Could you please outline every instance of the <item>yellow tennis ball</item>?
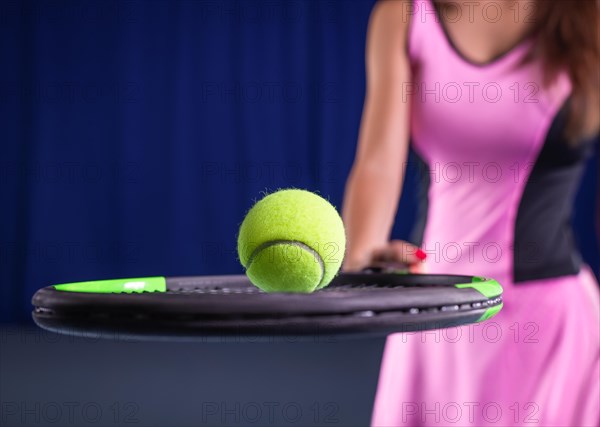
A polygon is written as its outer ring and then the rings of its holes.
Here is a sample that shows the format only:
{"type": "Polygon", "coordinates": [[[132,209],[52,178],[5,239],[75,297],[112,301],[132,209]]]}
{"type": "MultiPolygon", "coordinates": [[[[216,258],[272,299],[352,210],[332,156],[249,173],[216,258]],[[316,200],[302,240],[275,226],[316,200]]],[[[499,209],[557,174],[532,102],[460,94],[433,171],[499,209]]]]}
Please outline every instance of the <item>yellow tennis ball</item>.
{"type": "Polygon", "coordinates": [[[254,285],[267,292],[301,292],[308,293],[327,286],[338,272],[344,256],[346,239],[343,223],[337,211],[328,201],[310,191],[295,189],[286,189],[269,194],[255,204],[249,211],[241,225],[239,232],[237,246],[239,258],[246,270],[246,274],[254,285]]]}

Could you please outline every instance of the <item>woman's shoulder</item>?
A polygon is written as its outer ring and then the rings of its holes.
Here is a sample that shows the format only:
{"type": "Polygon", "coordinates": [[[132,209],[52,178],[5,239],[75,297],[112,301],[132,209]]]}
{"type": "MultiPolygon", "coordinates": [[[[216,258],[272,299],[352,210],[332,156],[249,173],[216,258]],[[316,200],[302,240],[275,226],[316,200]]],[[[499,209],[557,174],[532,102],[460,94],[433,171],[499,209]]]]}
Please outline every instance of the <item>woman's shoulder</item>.
{"type": "Polygon", "coordinates": [[[379,0],[374,6],[372,10],[369,25],[371,29],[375,29],[390,35],[402,35],[405,39],[408,26],[411,19],[413,4],[412,0],[379,0]]]}

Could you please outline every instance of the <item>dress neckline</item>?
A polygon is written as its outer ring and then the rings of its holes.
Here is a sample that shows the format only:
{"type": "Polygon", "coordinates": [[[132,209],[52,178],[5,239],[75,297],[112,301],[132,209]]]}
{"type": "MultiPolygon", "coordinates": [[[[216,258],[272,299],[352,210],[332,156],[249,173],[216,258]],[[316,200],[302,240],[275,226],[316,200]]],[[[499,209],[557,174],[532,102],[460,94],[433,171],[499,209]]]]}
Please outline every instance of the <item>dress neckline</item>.
{"type": "Polygon", "coordinates": [[[474,61],[463,54],[453,41],[448,31],[445,23],[441,15],[439,5],[435,0],[429,0],[435,11],[436,21],[443,35],[446,42],[453,52],[464,62],[471,66],[479,68],[483,68],[492,66],[502,62],[502,61],[516,53],[520,52],[525,46],[527,44],[531,41],[532,37],[529,33],[524,36],[509,48],[488,60],[483,62],[474,61]]]}

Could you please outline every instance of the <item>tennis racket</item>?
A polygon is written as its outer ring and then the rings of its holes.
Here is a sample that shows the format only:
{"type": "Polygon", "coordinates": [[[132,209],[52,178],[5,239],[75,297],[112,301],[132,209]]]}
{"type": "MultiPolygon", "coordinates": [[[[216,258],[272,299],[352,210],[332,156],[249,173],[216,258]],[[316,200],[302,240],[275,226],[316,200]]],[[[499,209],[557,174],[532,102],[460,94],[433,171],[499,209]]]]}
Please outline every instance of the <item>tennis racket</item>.
{"type": "Polygon", "coordinates": [[[289,336],[308,337],[319,335],[354,337],[363,336],[385,336],[389,334],[457,326],[486,320],[499,312],[502,307],[502,287],[494,280],[475,276],[392,273],[374,269],[368,272],[339,274],[328,287],[310,294],[288,293],[265,293],[253,285],[245,275],[200,276],[194,277],[155,277],[107,280],[62,284],[42,288],[33,295],[33,319],[41,328],[60,333],[90,337],[126,337],[140,339],[192,340],[228,336],[247,336],[258,337],[289,336]]]}

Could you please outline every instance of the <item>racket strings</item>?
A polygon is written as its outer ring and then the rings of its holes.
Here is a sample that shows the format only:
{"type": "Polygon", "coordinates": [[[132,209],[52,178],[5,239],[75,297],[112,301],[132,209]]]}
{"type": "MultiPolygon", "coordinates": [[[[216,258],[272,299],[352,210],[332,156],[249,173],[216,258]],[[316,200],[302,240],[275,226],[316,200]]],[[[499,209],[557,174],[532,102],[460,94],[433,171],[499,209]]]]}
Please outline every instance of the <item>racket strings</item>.
{"type": "Polygon", "coordinates": [[[178,294],[216,294],[220,295],[235,294],[264,294],[265,292],[257,288],[248,286],[249,287],[242,287],[230,288],[217,286],[215,287],[208,287],[178,288],[168,289],[165,293],[178,294]]]}
{"type": "MultiPolygon", "coordinates": [[[[362,289],[370,291],[374,290],[414,288],[447,288],[448,285],[423,284],[419,285],[407,285],[383,283],[348,283],[344,284],[335,284],[317,291],[314,293],[345,291],[354,291],[362,289]]],[[[265,292],[253,286],[232,287],[214,286],[197,286],[191,287],[173,287],[167,290],[166,293],[181,294],[264,294],[265,292]]]]}

